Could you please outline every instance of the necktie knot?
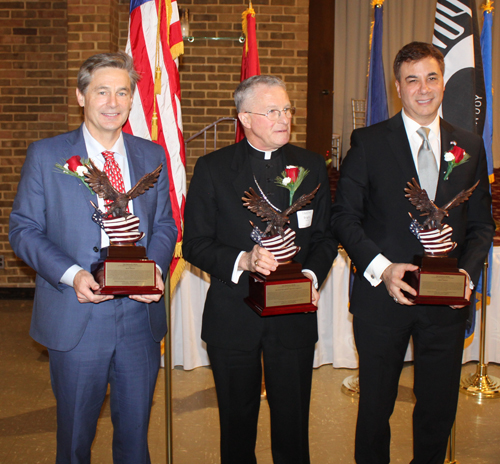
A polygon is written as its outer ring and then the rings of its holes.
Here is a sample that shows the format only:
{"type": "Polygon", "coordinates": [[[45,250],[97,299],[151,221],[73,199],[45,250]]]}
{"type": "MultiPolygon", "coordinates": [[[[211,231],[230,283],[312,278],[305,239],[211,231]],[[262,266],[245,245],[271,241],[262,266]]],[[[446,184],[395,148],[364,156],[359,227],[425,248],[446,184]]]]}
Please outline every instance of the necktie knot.
{"type": "Polygon", "coordinates": [[[106,162],[113,162],[114,160],[114,152],[105,150],[105,151],[102,152],[103,157],[104,157],[106,162]]]}
{"type": "Polygon", "coordinates": [[[429,138],[430,129],[427,127],[421,127],[416,131],[423,140],[423,145],[426,150],[430,150],[431,149],[430,145],[429,138]]]}

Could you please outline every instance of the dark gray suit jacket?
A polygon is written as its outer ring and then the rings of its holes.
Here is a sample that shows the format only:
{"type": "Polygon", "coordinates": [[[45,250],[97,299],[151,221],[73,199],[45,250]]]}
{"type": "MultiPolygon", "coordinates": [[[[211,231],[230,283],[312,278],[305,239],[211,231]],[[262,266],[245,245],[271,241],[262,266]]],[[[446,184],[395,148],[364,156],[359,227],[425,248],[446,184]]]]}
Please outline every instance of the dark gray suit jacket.
{"type": "MultiPolygon", "coordinates": [[[[335,236],[344,247],[353,261],[357,271],[353,287],[350,310],[354,315],[389,326],[405,325],[413,313],[415,308],[394,303],[383,283],[373,288],[362,274],[376,255],[381,253],[394,263],[413,263],[415,255],[423,255],[423,248],[415,236],[409,231],[410,213],[416,218],[420,218],[420,214],[405,196],[404,188],[409,180],[418,178],[401,113],[381,123],[354,131],[351,138],[351,147],[342,165],[340,178],[332,211],[332,227],[335,236]]],[[[484,259],[490,247],[494,233],[485,153],[482,138],[441,121],[441,163],[435,203],[441,207],[462,190],[470,188],[479,179],[480,183],[468,201],[450,211],[450,216],[444,220],[453,228],[452,240],[459,244],[449,256],[458,258],[458,266],[468,272],[473,282],[477,284],[484,259]],[[444,159],[444,153],[452,148],[451,141],[455,142],[471,156],[468,162],[455,168],[447,181],[443,180],[448,163],[444,159]]],[[[453,310],[447,306],[426,306],[430,318],[440,324],[450,324],[467,317],[467,311],[453,310]]]]}

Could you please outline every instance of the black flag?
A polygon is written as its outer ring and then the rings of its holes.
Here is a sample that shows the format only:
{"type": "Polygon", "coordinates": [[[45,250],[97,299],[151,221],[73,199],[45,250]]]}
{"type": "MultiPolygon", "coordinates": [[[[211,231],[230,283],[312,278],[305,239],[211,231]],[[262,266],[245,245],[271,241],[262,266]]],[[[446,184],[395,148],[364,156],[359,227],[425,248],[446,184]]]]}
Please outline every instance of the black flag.
{"type": "Polygon", "coordinates": [[[437,0],[436,9],[433,43],[443,54],[445,58],[445,73],[444,78],[446,89],[442,105],[443,118],[453,124],[482,136],[486,112],[485,89],[475,0],[437,0]]]}

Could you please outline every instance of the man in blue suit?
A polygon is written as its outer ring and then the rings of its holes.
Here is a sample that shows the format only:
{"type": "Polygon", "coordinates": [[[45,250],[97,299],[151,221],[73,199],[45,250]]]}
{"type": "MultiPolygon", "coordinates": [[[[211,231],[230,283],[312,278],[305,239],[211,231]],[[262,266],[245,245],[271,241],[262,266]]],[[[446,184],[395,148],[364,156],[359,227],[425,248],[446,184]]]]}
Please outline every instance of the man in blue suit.
{"type": "MultiPolygon", "coordinates": [[[[115,298],[94,293],[100,288],[90,272],[92,264],[98,261],[100,249],[109,244],[109,239],[91,219],[93,211],[91,200],[104,210],[103,200],[92,193],[83,181],[75,177],[58,173],[54,165],[75,156],[85,159],[90,158],[102,171],[104,163],[103,151],[111,151],[122,173],[125,189],[129,190],[141,177],[165,162],[165,151],[158,145],[122,132],[122,127],[128,117],[138,76],[133,67],[132,59],[123,53],[98,54],[85,61],[78,74],[77,100],[84,109],[84,124],[75,131],[33,143],[28,149],[10,219],[9,239],[15,253],[37,272],[35,297],[30,335],[49,350],[52,387],[57,401],[57,463],[89,463],[97,422],[109,382],[111,414],[114,428],[113,457],[115,463],[145,464],[150,462],[147,441],[148,424],[153,394],[160,362],[160,342],[167,330],[166,320],[162,295],[132,295],[127,298],[115,298]]],[[[156,185],[129,203],[130,212],[139,217],[143,237],[138,244],[146,247],[148,257],[157,263],[157,286],[163,291],[163,281],[172,256],[177,234],[169,199],[168,169],[163,168],[156,185]]]]}

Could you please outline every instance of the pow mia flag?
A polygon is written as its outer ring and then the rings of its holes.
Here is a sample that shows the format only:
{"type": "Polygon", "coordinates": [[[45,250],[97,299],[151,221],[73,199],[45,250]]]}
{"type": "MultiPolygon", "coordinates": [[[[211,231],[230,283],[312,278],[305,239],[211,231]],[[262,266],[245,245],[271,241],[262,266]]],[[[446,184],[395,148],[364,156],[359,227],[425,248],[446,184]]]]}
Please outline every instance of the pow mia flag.
{"type": "Polygon", "coordinates": [[[479,35],[476,4],[475,0],[437,0],[434,29],[433,43],[443,54],[445,58],[445,66],[444,81],[446,88],[442,105],[442,117],[453,124],[482,136],[486,112],[485,89],[479,35]]]}

